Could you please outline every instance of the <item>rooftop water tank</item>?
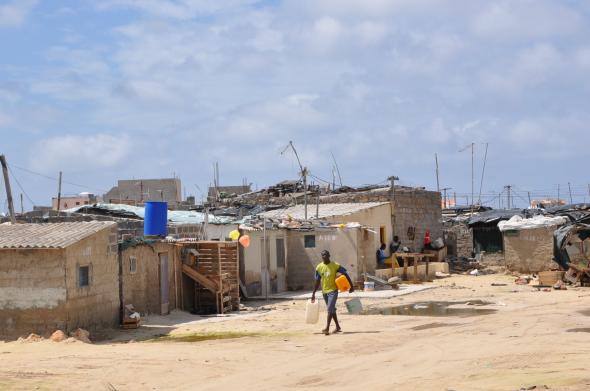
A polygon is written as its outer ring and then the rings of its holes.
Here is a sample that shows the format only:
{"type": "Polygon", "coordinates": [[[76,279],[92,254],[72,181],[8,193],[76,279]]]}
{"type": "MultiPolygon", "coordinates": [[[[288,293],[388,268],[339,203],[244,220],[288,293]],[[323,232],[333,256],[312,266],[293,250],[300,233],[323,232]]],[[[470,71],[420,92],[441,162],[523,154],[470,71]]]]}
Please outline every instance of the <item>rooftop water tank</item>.
{"type": "Polygon", "coordinates": [[[149,201],[145,203],[144,226],[144,236],[160,236],[164,237],[167,236],[167,202],[149,201]]]}

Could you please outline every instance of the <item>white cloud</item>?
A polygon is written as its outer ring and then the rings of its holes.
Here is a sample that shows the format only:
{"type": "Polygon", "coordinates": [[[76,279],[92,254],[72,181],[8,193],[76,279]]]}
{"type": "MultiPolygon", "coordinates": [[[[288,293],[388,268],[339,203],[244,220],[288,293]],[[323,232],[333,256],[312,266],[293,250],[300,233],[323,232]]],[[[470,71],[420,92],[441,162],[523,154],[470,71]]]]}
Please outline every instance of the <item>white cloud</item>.
{"type": "Polygon", "coordinates": [[[476,34],[493,40],[524,41],[535,38],[546,38],[572,34],[578,32],[583,22],[581,16],[566,5],[557,1],[536,0],[512,1],[503,0],[490,3],[473,21],[472,27],[476,34]]]}
{"type": "Polygon", "coordinates": [[[369,21],[363,21],[355,27],[355,32],[359,37],[362,44],[367,45],[374,45],[379,44],[385,39],[389,32],[389,28],[387,24],[379,22],[369,21]]]}
{"type": "Polygon", "coordinates": [[[81,172],[87,170],[98,170],[118,166],[124,159],[129,157],[131,149],[131,143],[128,136],[124,135],[115,136],[108,134],[96,134],[89,136],[74,135],[58,136],[45,139],[37,143],[29,158],[31,167],[42,172],[53,172],[61,170],[72,172],[81,172]]]}
{"type": "Polygon", "coordinates": [[[38,0],[14,0],[0,5],[0,28],[6,28],[17,27],[23,24],[29,14],[38,2],[38,0]]]}
{"type": "Polygon", "coordinates": [[[253,4],[260,0],[227,0],[221,1],[199,0],[107,0],[96,4],[100,9],[117,8],[130,8],[139,10],[153,16],[170,18],[183,20],[190,19],[199,15],[215,14],[223,11],[236,10],[237,8],[253,4]]]}
{"type": "Polygon", "coordinates": [[[339,21],[331,17],[325,16],[314,21],[312,30],[310,32],[308,39],[314,48],[319,51],[328,50],[332,48],[342,36],[344,32],[344,28],[339,21]]]}

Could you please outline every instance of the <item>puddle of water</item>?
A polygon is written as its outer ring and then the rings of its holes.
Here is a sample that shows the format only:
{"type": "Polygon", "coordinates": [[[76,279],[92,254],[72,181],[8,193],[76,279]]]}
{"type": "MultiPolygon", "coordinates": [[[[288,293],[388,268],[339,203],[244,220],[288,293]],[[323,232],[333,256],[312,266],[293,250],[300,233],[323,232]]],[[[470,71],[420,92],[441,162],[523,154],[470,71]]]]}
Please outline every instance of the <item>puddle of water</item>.
{"type": "Polygon", "coordinates": [[[230,339],[240,338],[245,337],[253,337],[262,336],[262,333],[240,332],[211,332],[205,333],[195,332],[197,333],[183,334],[170,334],[162,336],[149,340],[151,342],[199,342],[211,340],[230,339]]]}
{"type": "Polygon", "coordinates": [[[497,309],[479,308],[478,307],[494,304],[495,303],[487,302],[480,300],[472,300],[470,301],[448,302],[438,302],[434,301],[428,302],[422,302],[392,307],[370,309],[363,314],[368,315],[374,315],[378,314],[385,315],[416,316],[443,317],[467,317],[485,315],[496,313],[497,309]],[[460,307],[453,307],[458,305],[464,305],[460,307]]]}
{"type": "Polygon", "coordinates": [[[440,323],[436,322],[434,323],[430,323],[417,326],[411,328],[411,330],[418,331],[436,328],[446,327],[457,326],[461,324],[459,323],[440,323]]]}
{"type": "Polygon", "coordinates": [[[590,328],[576,328],[572,329],[568,329],[567,332],[579,332],[590,333],[590,328]]]}

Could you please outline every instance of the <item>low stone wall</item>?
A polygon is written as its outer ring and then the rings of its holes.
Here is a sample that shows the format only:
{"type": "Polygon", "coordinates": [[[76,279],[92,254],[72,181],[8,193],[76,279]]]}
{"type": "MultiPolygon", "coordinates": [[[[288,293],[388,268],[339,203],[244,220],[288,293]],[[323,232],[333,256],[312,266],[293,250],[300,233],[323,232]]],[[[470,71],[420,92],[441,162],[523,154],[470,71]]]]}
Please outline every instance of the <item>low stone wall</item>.
{"type": "MultiPolygon", "coordinates": [[[[448,263],[444,262],[429,262],[428,276],[428,280],[432,280],[436,278],[436,272],[449,273],[449,267],[448,263]]],[[[395,268],[383,269],[376,270],[376,277],[386,280],[394,276],[400,277],[400,279],[403,275],[404,267],[395,268]]],[[[417,267],[417,279],[423,281],[425,280],[426,272],[426,264],[419,264],[417,267]]],[[[407,271],[407,276],[408,280],[412,280],[414,277],[414,266],[408,266],[407,271]]]]}
{"type": "Polygon", "coordinates": [[[558,265],[553,262],[553,236],[554,228],[538,228],[504,232],[505,265],[509,270],[524,273],[533,273],[550,270],[558,265]]]}
{"type": "Polygon", "coordinates": [[[448,255],[453,256],[469,258],[473,256],[473,239],[472,232],[466,224],[460,223],[445,223],[444,230],[444,235],[445,243],[448,248],[448,255]]]}

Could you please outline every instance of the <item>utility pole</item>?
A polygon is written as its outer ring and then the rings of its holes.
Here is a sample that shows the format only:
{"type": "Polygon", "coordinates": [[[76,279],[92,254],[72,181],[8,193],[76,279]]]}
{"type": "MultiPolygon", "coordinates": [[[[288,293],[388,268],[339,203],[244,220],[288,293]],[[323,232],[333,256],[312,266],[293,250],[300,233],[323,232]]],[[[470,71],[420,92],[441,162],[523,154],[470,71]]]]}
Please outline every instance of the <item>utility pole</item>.
{"type": "MultiPolygon", "coordinates": [[[[344,186],[343,185],[341,176],[340,172],[339,167],[335,158],[334,154],[331,151],[331,154],[336,170],[339,180],[340,187],[344,186]]],[[[334,188],[335,190],[335,187],[334,188]]]]}
{"type": "Polygon", "coordinates": [[[24,215],[24,208],[23,197],[23,193],[20,193],[20,199],[21,211],[21,215],[24,215]]]}
{"type": "Polygon", "coordinates": [[[307,179],[308,171],[306,167],[303,167],[300,160],[297,152],[294,146],[292,141],[289,141],[289,144],[282,150],[281,155],[283,154],[290,148],[292,149],[297,159],[300,169],[300,175],[303,179],[304,195],[304,215],[306,221],[308,217],[307,210],[308,201],[307,188],[307,179]]]}
{"type": "Polygon", "coordinates": [[[204,214],[203,234],[203,240],[208,240],[208,236],[207,231],[208,233],[209,214],[209,207],[205,205],[204,214]]]}
{"type": "MultiPolygon", "coordinates": [[[[436,178],[437,188],[437,192],[441,193],[440,192],[439,175],[439,167],[438,162],[437,153],[435,153],[436,172],[436,178]]],[[[446,195],[445,197],[445,208],[446,206],[446,195]]]]}
{"type": "Polygon", "coordinates": [[[332,184],[332,191],[334,191],[336,186],[336,178],[335,167],[333,167],[332,172],[333,179],[332,184]]]}
{"type": "Polygon", "coordinates": [[[486,145],[484,159],[482,171],[480,186],[478,200],[478,204],[481,205],[481,196],[483,183],[487,158],[488,147],[488,143],[486,143],[486,145]]]}
{"type": "Polygon", "coordinates": [[[471,172],[472,176],[471,185],[471,210],[473,214],[474,194],[474,147],[475,143],[471,143],[471,172]]]}
{"type": "Polygon", "coordinates": [[[8,173],[8,168],[5,156],[0,154],[0,163],[2,166],[3,174],[5,185],[6,192],[8,205],[11,218],[11,221],[14,225],[16,222],[16,218],[14,212],[14,208],[11,190],[8,173]]]}
{"type": "Polygon", "coordinates": [[[308,172],[306,167],[302,171],[303,180],[304,194],[304,218],[306,222],[308,218],[308,204],[307,183],[307,176],[308,172]]]}
{"type": "Polygon", "coordinates": [[[316,198],[316,219],[319,219],[319,208],[320,200],[320,196],[319,191],[316,198]]]}
{"type": "Polygon", "coordinates": [[[395,208],[395,181],[400,179],[396,176],[391,176],[387,178],[390,182],[390,187],[391,185],[390,192],[391,214],[391,220],[392,238],[395,234],[396,221],[395,208]]]}
{"type": "Polygon", "coordinates": [[[511,209],[512,205],[511,204],[511,185],[508,185],[504,187],[507,191],[507,209],[511,209]]]}
{"type": "Polygon", "coordinates": [[[473,213],[474,193],[474,149],[475,143],[473,142],[468,145],[459,151],[459,152],[463,152],[469,148],[471,148],[471,213],[473,213]]]}
{"type": "Polygon", "coordinates": [[[568,184],[569,194],[570,200],[570,204],[573,204],[573,200],[572,196],[571,185],[569,181],[568,184]]]}
{"type": "Polygon", "coordinates": [[[454,205],[457,206],[457,199],[456,192],[454,192],[453,195],[454,205]]]}
{"type": "Polygon", "coordinates": [[[61,200],[61,196],[62,178],[62,171],[59,172],[58,186],[58,190],[57,205],[57,211],[59,215],[61,200]]]}

